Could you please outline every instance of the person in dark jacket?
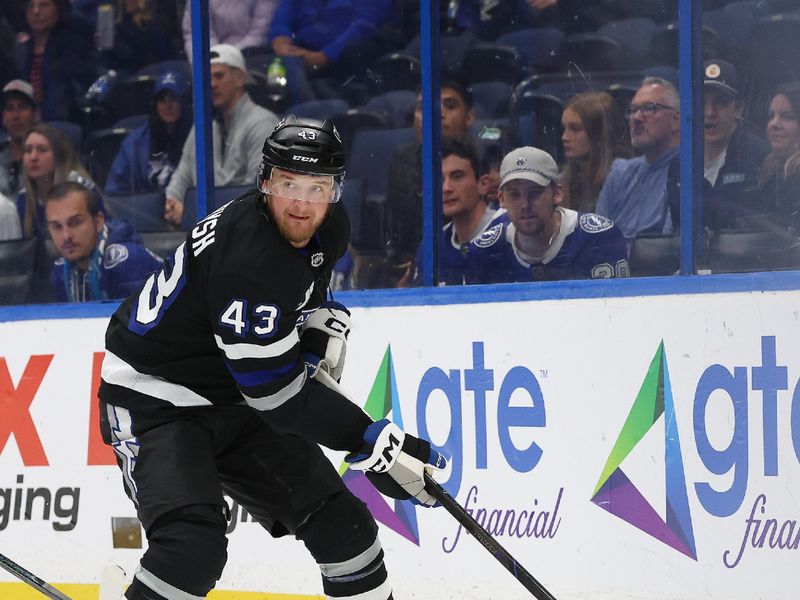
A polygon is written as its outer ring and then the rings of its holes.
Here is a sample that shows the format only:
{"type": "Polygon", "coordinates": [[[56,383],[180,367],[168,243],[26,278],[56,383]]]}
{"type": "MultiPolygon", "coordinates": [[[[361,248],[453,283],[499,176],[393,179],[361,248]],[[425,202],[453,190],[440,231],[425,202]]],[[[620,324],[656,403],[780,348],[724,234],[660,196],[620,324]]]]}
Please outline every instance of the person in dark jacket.
{"type": "Polygon", "coordinates": [[[70,18],[68,0],[29,0],[26,4],[26,16],[27,30],[18,35],[15,51],[15,63],[19,76],[33,85],[35,100],[40,107],[42,121],[73,120],[78,117],[76,99],[85,92],[96,76],[96,63],[91,32],[78,26],[76,21],[70,18]]]}
{"type": "Polygon", "coordinates": [[[137,241],[133,228],[125,221],[106,220],[100,208],[97,195],[77,182],[64,182],[53,187],[45,198],[45,210],[49,234],[61,256],[56,261],[51,272],[51,287],[55,300],[61,302],[77,302],[122,299],[139,289],[147,277],[161,267],[162,261],[137,241]]]}
{"type": "Polygon", "coordinates": [[[132,131],[123,141],[110,169],[105,189],[108,195],[129,195],[164,190],[181,157],[182,148],[192,124],[192,116],[187,104],[187,82],[180,72],[170,70],[163,73],[156,82],[154,89],[154,101],[148,123],[132,131]]]}
{"type": "Polygon", "coordinates": [[[769,151],[769,144],[748,129],[742,118],[745,105],[739,93],[740,79],[734,66],[724,60],[712,59],[704,63],[704,171],[703,226],[715,230],[734,228],[737,218],[751,213],[755,210],[748,200],[746,191],[756,184],[760,165],[769,151]]]}

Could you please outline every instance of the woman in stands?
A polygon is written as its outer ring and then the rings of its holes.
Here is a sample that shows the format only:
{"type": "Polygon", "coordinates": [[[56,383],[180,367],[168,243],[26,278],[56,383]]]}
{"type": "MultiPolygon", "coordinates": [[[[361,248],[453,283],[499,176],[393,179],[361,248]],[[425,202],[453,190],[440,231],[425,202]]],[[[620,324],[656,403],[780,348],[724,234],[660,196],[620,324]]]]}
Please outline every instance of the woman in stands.
{"type": "Polygon", "coordinates": [[[584,212],[593,212],[602,186],[615,158],[630,157],[630,146],[622,113],[611,96],[604,92],[588,92],[576,95],[566,104],[562,114],[562,141],[566,160],[562,176],[563,194],[562,206],[584,212]]]}
{"type": "Polygon", "coordinates": [[[781,223],[790,225],[796,229],[800,228],[800,81],[792,81],[778,87],[769,105],[766,134],[773,151],[765,158],[760,169],[758,183],[751,204],[754,214],[777,214],[781,223]]]}
{"type": "Polygon", "coordinates": [[[70,4],[68,0],[26,0],[25,5],[26,30],[18,34],[15,55],[16,68],[19,76],[32,84],[34,88],[35,101],[40,108],[42,121],[78,119],[77,98],[83,95],[96,76],[95,51],[93,47],[93,33],[86,25],[70,16],[70,4]]]}
{"type": "Polygon", "coordinates": [[[24,189],[17,198],[17,209],[22,227],[23,237],[46,236],[47,228],[44,213],[44,197],[55,184],[67,181],[76,181],[97,192],[96,187],[72,146],[61,131],[50,125],[41,123],[32,127],[25,136],[22,161],[24,189]]]}
{"type": "Polygon", "coordinates": [[[155,83],[153,106],[147,123],[128,134],[122,143],[109,172],[105,190],[108,195],[127,195],[160,191],[165,189],[173,172],[179,163],[184,143],[192,124],[192,116],[187,104],[187,83],[183,75],[176,71],[165,71],[155,83]]]}

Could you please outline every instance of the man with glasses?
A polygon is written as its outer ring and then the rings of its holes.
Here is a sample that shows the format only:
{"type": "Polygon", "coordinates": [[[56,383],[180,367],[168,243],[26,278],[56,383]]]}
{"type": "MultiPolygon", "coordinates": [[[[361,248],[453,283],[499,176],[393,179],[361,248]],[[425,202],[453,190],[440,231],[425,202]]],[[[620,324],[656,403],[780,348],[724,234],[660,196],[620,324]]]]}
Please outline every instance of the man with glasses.
{"type": "Polygon", "coordinates": [[[633,147],[642,155],[632,159],[620,159],[615,161],[601,190],[596,207],[597,213],[611,219],[623,233],[629,248],[634,238],[641,233],[673,233],[673,222],[668,201],[668,176],[670,164],[678,155],[680,116],[679,95],[675,87],[663,78],[649,77],[644,79],[626,111],[633,147]]]}
{"type": "Polygon", "coordinates": [[[325,300],[332,267],[347,247],[350,223],[339,199],[346,163],[341,138],[331,122],[285,116],[264,143],[256,188],[198,222],[162,269],[121,305],[108,326],[99,394],[102,438],[115,449],[125,488],[147,533],[148,547],[124,596],[129,600],[181,600],[206,597],[221,574],[226,561],[227,493],[274,537],[291,534],[303,542],[320,567],[326,598],[392,599],[376,524],[365,505],[347,489],[317,444],[346,452],[351,468],[364,471],[381,493],[429,506],[436,504],[424,488],[423,471],[445,466],[444,458],[426,442],[404,432],[386,419],[376,422],[338,391],[350,328],[350,312],[340,303],[325,300]]]}
{"type": "Polygon", "coordinates": [[[732,228],[736,218],[754,212],[748,205],[745,191],[756,186],[761,163],[770,150],[769,144],[753,132],[742,119],[745,106],[739,93],[740,81],[739,74],[733,65],[723,60],[715,59],[704,62],[704,86],[703,90],[704,108],[704,167],[703,226],[715,230],[732,228]]]}

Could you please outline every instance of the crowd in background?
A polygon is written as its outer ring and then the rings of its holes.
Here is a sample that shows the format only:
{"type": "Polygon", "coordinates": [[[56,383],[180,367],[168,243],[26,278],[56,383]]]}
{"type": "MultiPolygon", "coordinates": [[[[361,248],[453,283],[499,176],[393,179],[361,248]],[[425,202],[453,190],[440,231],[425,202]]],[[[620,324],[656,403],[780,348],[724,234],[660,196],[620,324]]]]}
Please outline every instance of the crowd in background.
{"type": "MultiPolygon", "coordinates": [[[[679,156],[680,100],[677,85],[677,2],[555,0],[441,1],[442,213],[446,229],[436,238],[441,285],[675,273],[680,222],[679,156]],[[510,176],[510,159],[546,167],[544,179],[510,176]],[[550,178],[550,159],[558,176],[550,178]]],[[[0,303],[118,299],[123,288],[106,283],[123,272],[139,273],[162,260],[196,219],[196,174],[191,86],[191,13],[185,0],[32,0],[0,2],[0,79],[2,111],[0,138],[0,240],[35,240],[33,273],[5,272],[23,291],[0,293],[0,303]],[[77,261],[81,224],[94,242],[77,261]],[[51,217],[47,212],[69,205],[75,213],[51,217]]],[[[284,113],[334,120],[348,149],[348,180],[343,196],[353,223],[352,245],[336,270],[335,286],[345,288],[420,285],[423,226],[418,4],[407,0],[209,0],[215,197],[209,199],[209,211],[253,184],[264,139],[284,113]]],[[[710,271],[797,268],[800,219],[800,59],[800,9],[786,0],[744,1],[704,0],[703,79],[704,187],[695,217],[698,267],[710,271]],[[739,264],[719,259],[730,232],[753,234],[736,238],[739,264]]]]}

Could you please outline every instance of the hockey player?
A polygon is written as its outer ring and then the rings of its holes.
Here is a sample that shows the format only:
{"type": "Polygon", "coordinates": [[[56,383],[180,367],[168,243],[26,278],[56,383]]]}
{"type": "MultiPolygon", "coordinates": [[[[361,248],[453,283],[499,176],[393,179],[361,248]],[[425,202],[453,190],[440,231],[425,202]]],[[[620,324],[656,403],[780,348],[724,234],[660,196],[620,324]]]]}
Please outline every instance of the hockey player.
{"type": "Polygon", "coordinates": [[[129,600],[190,600],[204,598],[221,575],[226,559],[226,508],[223,491],[237,501],[274,537],[291,534],[304,543],[320,567],[326,598],[392,599],[375,522],[364,504],[349,492],[316,443],[347,452],[351,468],[364,470],[381,492],[430,506],[436,503],[424,488],[423,470],[444,467],[444,458],[425,441],[406,434],[387,420],[373,422],[360,408],[320,381],[341,378],[350,324],[349,312],[342,304],[325,300],[332,267],[346,249],[350,228],[344,208],[338,202],[346,164],[339,134],[329,121],[300,120],[289,114],[265,140],[256,188],[216,211],[195,226],[171,259],[116,311],[108,327],[100,390],[101,424],[105,442],[114,448],[126,488],[148,537],[148,547],[125,594],[129,600]]]}
{"type": "Polygon", "coordinates": [[[610,219],[591,213],[584,213],[560,207],[562,192],[556,163],[547,152],[533,147],[520,147],[511,151],[503,158],[500,169],[501,181],[499,195],[501,205],[507,212],[506,223],[497,218],[486,229],[480,238],[472,242],[469,254],[473,276],[484,283],[517,282],[523,281],[626,277],[629,273],[626,247],[623,236],[610,219]]]}

